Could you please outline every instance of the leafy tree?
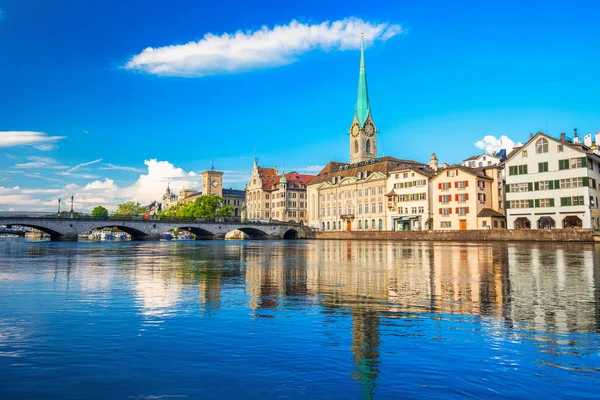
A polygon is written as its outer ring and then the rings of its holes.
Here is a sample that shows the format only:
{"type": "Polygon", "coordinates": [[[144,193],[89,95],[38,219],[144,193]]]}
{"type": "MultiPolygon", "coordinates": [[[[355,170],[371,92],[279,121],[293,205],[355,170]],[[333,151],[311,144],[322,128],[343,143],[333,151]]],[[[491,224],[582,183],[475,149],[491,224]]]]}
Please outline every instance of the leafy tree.
{"type": "Polygon", "coordinates": [[[132,202],[134,201],[130,201],[118,205],[116,210],[113,215],[118,216],[127,216],[140,215],[145,213],[145,208],[138,203],[132,202]]]}
{"type": "Polygon", "coordinates": [[[169,217],[205,218],[210,219],[217,217],[227,217],[233,215],[233,207],[230,205],[226,205],[224,199],[220,197],[212,195],[208,195],[206,196],[199,196],[192,202],[179,203],[176,205],[169,208],[166,212],[161,214],[162,216],[169,217]]]}
{"type": "Polygon", "coordinates": [[[93,217],[102,218],[107,218],[108,216],[108,211],[105,207],[98,205],[100,206],[96,206],[92,211],[91,214],[93,217]]]}

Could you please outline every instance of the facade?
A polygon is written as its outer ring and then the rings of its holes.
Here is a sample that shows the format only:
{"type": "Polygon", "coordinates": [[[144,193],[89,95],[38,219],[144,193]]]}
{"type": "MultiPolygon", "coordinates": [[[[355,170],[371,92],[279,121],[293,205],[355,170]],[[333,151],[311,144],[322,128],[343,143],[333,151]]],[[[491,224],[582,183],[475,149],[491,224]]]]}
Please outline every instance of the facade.
{"type": "Polygon", "coordinates": [[[431,224],[432,218],[429,205],[432,191],[431,189],[430,178],[435,175],[435,170],[424,166],[419,168],[403,165],[390,171],[390,175],[387,181],[387,191],[388,226],[390,230],[428,230],[432,228],[431,224]]]}
{"type": "Polygon", "coordinates": [[[487,167],[495,165],[499,165],[503,160],[503,154],[505,157],[506,153],[503,149],[497,154],[492,155],[488,154],[485,154],[473,156],[466,159],[460,164],[463,166],[473,168],[480,168],[487,167]]]}
{"type": "Polygon", "coordinates": [[[599,229],[598,193],[600,178],[600,157],[584,144],[569,142],[562,133],[560,139],[556,139],[543,133],[539,132],[520,148],[511,153],[504,164],[507,172],[506,181],[507,219],[509,229],[594,228],[599,229]]]}
{"type": "Polygon", "coordinates": [[[275,220],[307,224],[307,185],[314,180],[315,175],[299,174],[295,172],[285,173],[279,175],[276,167],[270,168],[259,167],[257,159],[255,159],[251,177],[246,188],[246,218],[252,221],[262,221],[275,220]]]}
{"type": "Polygon", "coordinates": [[[458,165],[452,165],[439,170],[435,176],[431,179],[432,187],[431,205],[433,217],[433,230],[464,230],[487,229],[502,229],[506,227],[504,211],[504,197],[502,173],[502,166],[492,166],[480,169],[474,169],[458,165]]]}
{"type": "Polygon", "coordinates": [[[392,157],[383,157],[369,161],[352,164],[333,162],[328,163],[309,186],[308,191],[309,202],[308,219],[309,225],[320,230],[390,230],[390,222],[388,217],[387,182],[392,170],[400,167],[407,166],[415,168],[422,168],[423,164],[409,160],[403,160],[392,157]]]}

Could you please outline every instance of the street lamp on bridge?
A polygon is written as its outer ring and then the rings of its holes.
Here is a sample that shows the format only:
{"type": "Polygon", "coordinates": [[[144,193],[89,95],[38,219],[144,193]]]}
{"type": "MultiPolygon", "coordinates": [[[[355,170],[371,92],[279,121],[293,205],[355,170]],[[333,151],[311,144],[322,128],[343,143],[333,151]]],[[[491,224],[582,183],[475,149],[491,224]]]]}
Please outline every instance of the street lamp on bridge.
{"type": "Polygon", "coordinates": [[[72,195],[71,198],[71,208],[70,212],[73,213],[73,207],[74,195],[72,195]]]}

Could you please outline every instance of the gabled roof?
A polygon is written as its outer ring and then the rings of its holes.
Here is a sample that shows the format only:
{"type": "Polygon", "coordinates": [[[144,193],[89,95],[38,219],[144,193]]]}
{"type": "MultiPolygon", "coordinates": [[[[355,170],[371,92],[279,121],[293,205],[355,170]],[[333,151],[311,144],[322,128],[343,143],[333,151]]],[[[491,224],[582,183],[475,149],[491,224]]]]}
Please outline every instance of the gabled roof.
{"type": "Polygon", "coordinates": [[[499,212],[490,208],[483,208],[477,215],[477,217],[500,217],[504,218],[505,216],[499,212]]]}
{"type": "Polygon", "coordinates": [[[423,164],[419,166],[413,165],[405,165],[403,164],[398,167],[391,170],[390,173],[400,172],[408,170],[415,172],[430,178],[436,174],[436,171],[431,169],[428,165],[423,164]]]}
{"type": "Polygon", "coordinates": [[[262,183],[262,189],[268,191],[276,189],[280,182],[287,183],[288,187],[293,188],[302,188],[306,185],[310,184],[316,177],[316,175],[300,174],[293,172],[277,175],[274,168],[258,168],[262,183]]]}
{"type": "Polygon", "coordinates": [[[491,166],[476,168],[465,167],[465,166],[458,164],[454,164],[445,168],[439,169],[436,174],[436,175],[431,178],[435,179],[443,175],[446,171],[450,170],[457,169],[480,178],[494,181],[490,176],[485,175],[483,171],[487,169],[499,168],[499,166],[491,166]]]}
{"type": "Polygon", "coordinates": [[[357,173],[366,171],[370,173],[378,172],[388,176],[391,170],[402,165],[410,166],[414,166],[415,168],[424,167],[424,164],[416,161],[399,159],[394,157],[386,156],[369,161],[351,164],[330,161],[317,175],[311,184],[315,184],[331,180],[334,177],[355,177],[359,174],[357,173]]]}
{"type": "Polygon", "coordinates": [[[510,160],[524,148],[530,144],[531,142],[535,141],[540,137],[544,137],[551,140],[556,143],[561,144],[570,148],[574,150],[578,151],[587,155],[594,156],[600,160],[600,156],[596,154],[589,148],[582,143],[573,143],[566,141],[562,141],[547,134],[543,132],[538,132],[526,142],[523,146],[519,147],[515,147],[507,157],[504,163],[506,163],[510,160]]]}

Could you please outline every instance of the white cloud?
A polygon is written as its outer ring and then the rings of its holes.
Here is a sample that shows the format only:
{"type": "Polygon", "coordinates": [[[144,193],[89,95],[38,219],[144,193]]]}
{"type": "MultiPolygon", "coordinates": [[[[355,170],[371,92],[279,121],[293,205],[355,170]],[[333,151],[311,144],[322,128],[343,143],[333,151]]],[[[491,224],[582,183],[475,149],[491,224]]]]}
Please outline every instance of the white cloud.
{"type": "Polygon", "coordinates": [[[112,179],[105,178],[105,180],[103,181],[98,180],[90,183],[85,186],[84,189],[89,190],[98,190],[96,189],[105,190],[117,190],[117,187],[112,179]]]}
{"type": "Polygon", "coordinates": [[[483,139],[476,142],[473,144],[478,148],[484,150],[488,154],[496,153],[502,149],[506,149],[507,153],[510,153],[514,147],[522,146],[522,143],[516,143],[505,135],[503,135],[498,138],[491,135],[486,135],[483,139]]]}
{"type": "Polygon", "coordinates": [[[71,173],[75,171],[84,166],[86,166],[100,162],[104,159],[100,158],[95,160],[79,164],[71,168],[67,171],[65,172],[70,173],[71,173]]]}
{"type": "Polygon", "coordinates": [[[347,18],[332,22],[326,21],[319,24],[304,24],[294,20],[286,25],[275,26],[271,29],[265,26],[255,31],[238,31],[232,34],[224,33],[219,36],[207,32],[200,41],[155,48],[149,47],[131,58],[125,65],[126,69],[164,76],[207,76],[280,66],[295,62],[300,55],[311,50],[342,50],[359,48],[361,33],[364,33],[365,46],[377,40],[384,41],[401,33],[401,28],[398,24],[382,23],[376,24],[356,18],[347,18]]]}
{"type": "Polygon", "coordinates": [[[315,174],[321,171],[324,167],[325,166],[317,165],[310,165],[312,166],[300,167],[302,168],[291,169],[291,171],[295,171],[300,173],[311,174],[315,174]]]}
{"type": "Polygon", "coordinates": [[[54,142],[66,138],[63,136],[48,136],[45,132],[23,131],[0,131],[0,147],[10,147],[28,145],[43,151],[51,150],[55,148],[54,142]]]}
{"type": "Polygon", "coordinates": [[[26,159],[30,162],[14,164],[14,168],[23,169],[34,169],[38,168],[55,169],[64,169],[68,168],[67,166],[59,165],[55,159],[48,157],[31,156],[26,159]]]}

